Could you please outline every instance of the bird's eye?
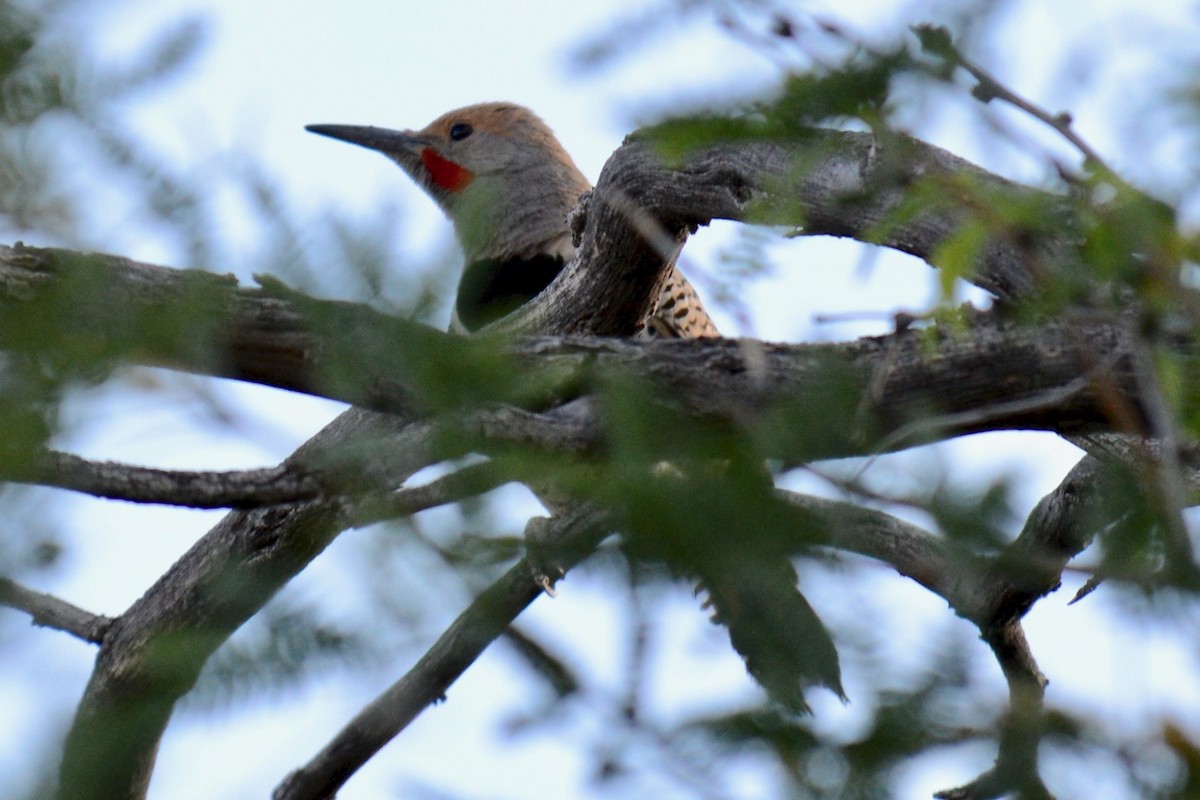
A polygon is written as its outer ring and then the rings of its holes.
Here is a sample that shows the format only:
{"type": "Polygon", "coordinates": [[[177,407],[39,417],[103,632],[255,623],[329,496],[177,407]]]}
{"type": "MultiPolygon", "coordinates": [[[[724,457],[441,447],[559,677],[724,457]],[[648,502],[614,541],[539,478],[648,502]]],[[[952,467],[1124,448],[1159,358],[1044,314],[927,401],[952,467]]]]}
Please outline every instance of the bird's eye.
{"type": "Polygon", "coordinates": [[[457,122],[452,125],[449,131],[449,136],[452,141],[460,141],[468,137],[473,133],[473,129],[471,125],[465,122],[457,122]]]}

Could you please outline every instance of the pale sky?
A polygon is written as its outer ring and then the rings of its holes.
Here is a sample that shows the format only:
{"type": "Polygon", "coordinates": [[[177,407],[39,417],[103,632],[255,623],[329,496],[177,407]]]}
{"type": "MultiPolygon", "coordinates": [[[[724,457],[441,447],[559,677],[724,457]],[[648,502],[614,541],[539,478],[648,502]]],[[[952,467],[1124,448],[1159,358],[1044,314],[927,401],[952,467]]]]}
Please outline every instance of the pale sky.
{"type": "MultiPolygon", "coordinates": [[[[591,73],[572,65],[575,52],[607,23],[646,6],[641,3],[340,2],[138,0],[81,15],[79,23],[101,30],[99,58],[121,60],[163,22],[193,11],[209,23],[206,45],[185,75],[129,104],[126,119],[158,149],[198,174],[221,153],[236,147],[263,161],[298,213],[333,207],[367,215],[388,201],[397,208],[397,250],[417,264],[451,248],[451,231],[429,201],[381,156],[304,133],[308,122],[420,127],[448,108],[507,98],[541,113],[593,181],[622,137],[672,98],[711,102],[771,85],[778,71],[771,58],[717,33],[708,13],[697,13],[611,69],[591,73]]],[[[490,652],[450,691],[449,702],[427,712],[338,795],[346,800],[399,796],[419,785],[475,797],[598,797],[579,747],[597,721],[578,709],[544,733],[511,738],[500,723],[540,703],[515,658],[500,650],[490,652]]],[[[1019,3],[982,59],[1001,78],[1050,108],[1070,107],[1082,132],[1116,165],[1149,182],[1171,177],[1169,159],[1136,148],[1140,81],[1170,54],[1146,42],[1157,19],[1174,19],[1178,29],[1199,27],[1195,3],[1111,2],[1019,3]],[[1089,43],[1106,55],[1092,62],[1065,63],[1065,56],[1089,43]]],[[[289,770],[309,759],[357,709],[408,668],[400,662],[363,673],[324,672],[307,684],[212,716],[178,713],[163,742],[152,798],[264,797],[289,770]]],[[[96,393],[77,408],[77,432],[63,445],[89,456],[187,468],[232,468],[274,464],[340,410],[336,404],[249,387],[210,385],[220,403],[270,422],[265,431],[205,424],[209,408],[171,382],[155,387],[153,374],[139,372],[139,392],[124,386],[96,393]]],[[[1132,729],[1166,708],[1200,736],[1196,657],[1165,631],[1121,616],[1106,590],[1068,610],[1072,585],[1037,606],[1026,627],[1050,686],[1048,702],[1085,709],[1117,728],[1132,729]]],[[[838,339],[887,331],[890,312],[927,308],[936,292],[931,269],[904,256],[869,258],[852,242],[780,240],[769,247],[777,271],[745,288],[752,327],[718,314],[723,330],[780,340],[838,339]],[[877,323],[816,325],[816,313],[877,312],[877,323]]],[[[64,508],[57,514],[71,533],[65,563],[36,577],[36,585],[98,613],[119,614],[221,515],[88,500],[47,492],[35,496],[64,508]]],[[[6,657],[0,661],[0,703],[11,723],[0,729],[0,775],[16,774],[28,748],[22,730],[48,737],[46,713],[60,731],[84,688],[94,651],[62,634],[25,627],[0,609],[6,657]]],[[[749,703],[758,696],[738,660],[685,592],[660,599],[654,621],[661,636],[649,706],[665,722],[749,703]]],[[[971,486],[1009,475],[1023,514],[1066,473],[1078,454],[1047,434],[974,437],[886,460],[881,474],[893,480],[935,465],[952,485],[971,486]]],[[[614,602],[606,582],[584,572],[567,580],[557,600],[541,599],[522,621],[554,642],[589,680],[617,691],[624,669],[623,596],[614,602]]],[[[946,623],[945,603],[883,569],[847,587],[825,571],[804,575],[810,598],[833,629],[877,618],[925,653],[921,632],[946,623]]],[[[913,132],[1013,179],[1048,182],[1046,166],[969,121],[969,103],[949,101],[912,114],[913,132]]],[[[363,552],[360,532],[346,535],[287,591],[323,608],[362,611],[351,571],[363,552]]],[[[941,759],[923,759],[903,769],[902,797],[921,797],[968,780],[991,763],[992,750],[965,748],[941,759]]],[[[97,217],[95,235],[113,252],[179,266],[171,246],[128,222],[118,205],[97,217]]],[[[901,3],[795,4],[846,21],[870,41],[934,15],[904,16],[901,3]]],[[[683,268],[717,273],[736,226],[720,225],[699,234],[684,254],[683,268]]],[[[723,778],[730,797],[771,798],[775,780],[749,759],[723,778]]],[[[819,727],[848,736],[862,720],[860,710],[814,693],[819,727]]],[[[980,643],[969,659],[982,703],[1000,702],[1004,683],[980,643]]],[[[1010,113],[994,118],[1066,158],[1070,151],[1010,113]]],[[[1087,798],[1125,800],[1128,791],[1097,773],[1087,798]]],[[[901,673],[923,663],[918,655],[899,649],[879,655],[901,673]]],[[[252,242],[254,225],[230,210],[228,226],[252,242]]],[[[513,491],[512,528],[530,511],[530,501],[513,491]]],[[[463,596],[440,599],[446,621],[462,608],[463,596]]],[[[959,621],[955,634],[970,640],[971,627],[959,621]]]]}

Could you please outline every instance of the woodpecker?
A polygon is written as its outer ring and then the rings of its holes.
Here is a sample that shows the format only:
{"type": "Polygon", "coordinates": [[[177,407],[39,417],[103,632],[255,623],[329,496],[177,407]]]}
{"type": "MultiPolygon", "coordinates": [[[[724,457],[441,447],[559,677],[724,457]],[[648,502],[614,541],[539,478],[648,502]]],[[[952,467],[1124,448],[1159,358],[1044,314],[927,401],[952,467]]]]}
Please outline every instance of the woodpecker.
{"type": "MultiPolygon", "coordinates": [[[[447,112],[420,130],[395,130],[355,125],[308,125],[308,131],[379,151],[397,163],[442,209],[454,224],[466,261],[455,302],[452,329],[472,333],[508,314],[546,288],[575,254],[566,217],[591,186],[546,123],[529,109],[510,103],[492,101],[447,112]]],[[[689,282],[672,266],[653,305],[638,327],[640,337],[715,337],[720,335],[689,282]]]]}
{"type": "MultiPolygon", "coordinates": [[[[511,103],[495,102],[469,106],[448,112],[421,129],[401,131],[354,125],[308,125],[308,131],[379,151],[398,164],[451,218],[467,262],[457,292],[451,328],[468,334],[502,318],[544,290],[576,254],[566,216],[591,186],[544,121],[528,109],[511,103]]],[[[724,624],[751,674],[777,700],[795,711],[807,711],[802,688],[813,683],[825,685],[843,699],[836,652],[815,612],[796,588],[797,576],[789,560],[743,552],[718,569],[705,568],[703,583],[715,612],[714,619],[724,624]]],[[[655,301],[637,329],[637,336],[691,338],[720,336],[690,284],[672,264],[655,301]]]]}

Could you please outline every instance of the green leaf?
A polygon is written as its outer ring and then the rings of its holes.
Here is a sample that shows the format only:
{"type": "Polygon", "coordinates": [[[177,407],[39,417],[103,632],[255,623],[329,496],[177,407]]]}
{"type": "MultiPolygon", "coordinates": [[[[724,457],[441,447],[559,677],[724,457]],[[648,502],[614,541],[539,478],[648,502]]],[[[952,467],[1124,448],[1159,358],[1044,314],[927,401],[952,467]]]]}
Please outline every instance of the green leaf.
{"type": "Polygon", "coordinates": [[[923,51],[950,61],[956,61],[960,60],[960,55],[953,42],[953,38],[948,28],[944,26],[928,24],[920,24],[910,28],[917,37],[923,51]]]}
{"type": "Polygon", "coordinates": [[[955,281],[959,279],[969,279],[973,274],[983,248],[989,240],[991,233],[983,223],[976,219],[970,219],[939,244],[930,259],[939,272],[939,284],[943,299],[952,297],[955,281]]]}

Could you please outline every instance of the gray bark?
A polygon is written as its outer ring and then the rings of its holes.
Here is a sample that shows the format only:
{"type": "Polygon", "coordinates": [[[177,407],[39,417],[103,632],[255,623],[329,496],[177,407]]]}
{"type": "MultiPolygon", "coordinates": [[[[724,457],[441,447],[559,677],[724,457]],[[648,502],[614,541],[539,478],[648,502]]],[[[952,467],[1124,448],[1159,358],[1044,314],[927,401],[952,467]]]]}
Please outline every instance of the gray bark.
{"type": "MultiPolygon", "coordinates": [[[[439,425],[470,432],[463,445],[485,451],[494,443],[526,442],[551,450],[585,451],[604,434],[602,420],[586,402],[556,408],[556,401],[601,385],[613,371],[632,371],[648,380],[673,411],[752,431],[768,420],[790,420],[771,429],[765,453],[791,463],[893,449],[978,430],[1036,428],[1074,434],[1108,431],[1113,390],[1142,418],[1138,384],[1129,365],[1130,336],[1120,321],[1100,315],[1023,327],[986,317],[946,336],[910,331],[848,344],[783,346],[735,340],[643,343],[555,336],[620,336],[633,333],[669,263],[664,257],[696,226],[721,218],[794,225],[807,234],[866,237],[926,259],[971,216],[966,204],[947,203],[915,215],[895,215],[915,180],[964,180],[994,193],[1043,203],[1055,225],[993,238],[981,249],[973,281],[1010,302],[1031,294],[1043,275],[1076,270],[1074,223],[1067,200],[1006,182],[927,144],[899,137],[816,130],[792,141],[746,142],[703,149],[667,165],[646,140],[633,138],[614,154],[576,221],[580,254],[547,291],[497,326],[498,331],[536,336],[503,344],[518,379],[476,399],[489,409],[426,419],[439,397],[427,382],[428,366],[452,358],[466,364],[495,342],[470,342],[349,305],[310,301],[273,284],[257,290],[238,289],[231,280],[111,259],[19,248],[0,250],[0,313],[12,316],[50,300],[77,302],[90,313],[65,317],[54,341],[15,341],[0,328],[0,345],[13,350],[51,348],[74,337],[100,337],[114,361],[138,360],[320,394],[363,405],[346,413],[283,463],[281,473],[337,475],[337,493],[229,514],[104,632],[94,672],[69,735],[62,770],[61,797],[143,798],[159,740],[177,699],[189,689],[210,653],[353,521],[359,496],[397,487],[418,468],[454,454],[440,444],[439,425]],[[181,306],[193,312],[154,342],[136,341],[145,321],[170,321],[181,306]],[[88,295],[75,296],[70,276],[89,275],[88,295]],[[845,388],[838,398],[822,396],[831,381],[845,388]],[[362,442],[371,442],[370,459],[355,458],[362,442]],[[356,370],[333,369],[348,358],[356,370]]],[[[963,602],[957,609],[988,629],[1005,603],[975,600],[947,576],[942,553],[931,541],[889,539],[890,524],[873,517],[852,528],[841,545],[883,559],[932,589],[963,602]]],[[[1009,626],[993,640],[1022,659],[1020,629],[1009,626]]],[[[538,591],[532,580],[528,589],[508,588],[523,602],[538,591]]],[[[1054,530],[1055,520],[1040,516],[1037,527],[1054,530]]],[[[1054,570],[1030,591],[1042,591],[1054,570]]],[[[1089,539],[1078,531],[1071,548],[1089,539]]]]}

